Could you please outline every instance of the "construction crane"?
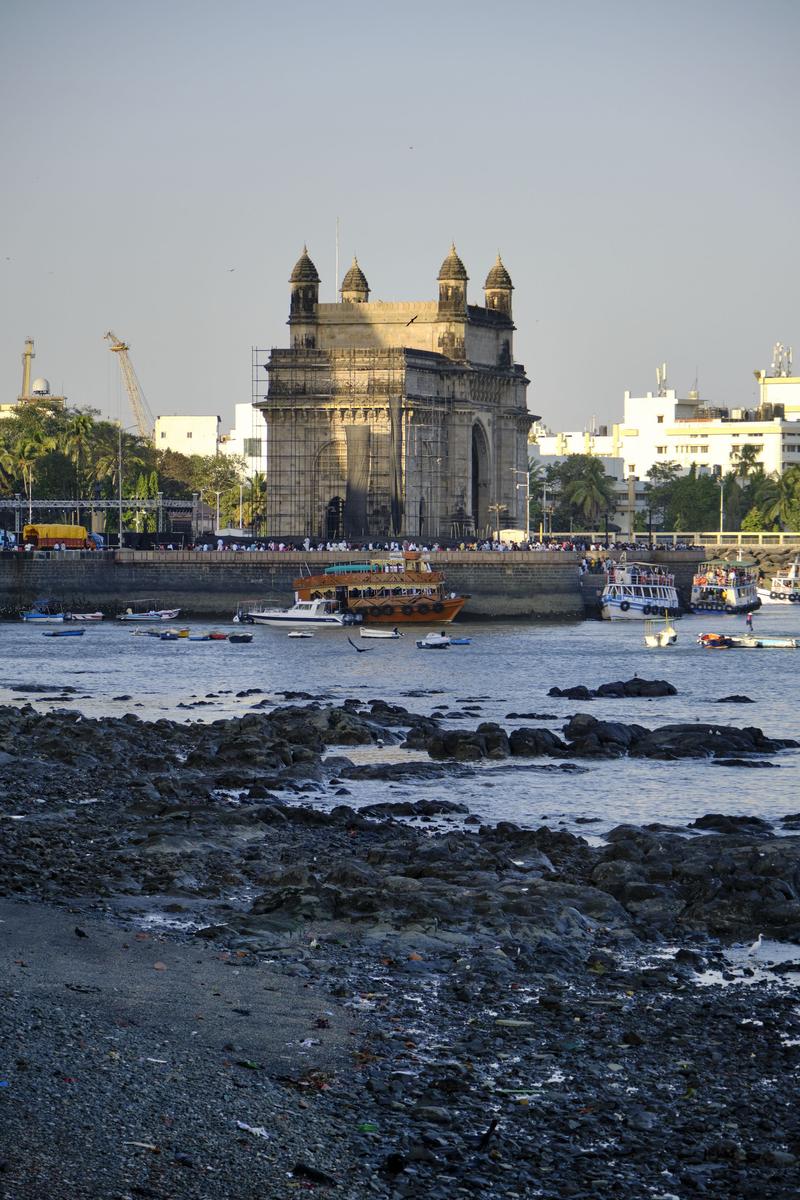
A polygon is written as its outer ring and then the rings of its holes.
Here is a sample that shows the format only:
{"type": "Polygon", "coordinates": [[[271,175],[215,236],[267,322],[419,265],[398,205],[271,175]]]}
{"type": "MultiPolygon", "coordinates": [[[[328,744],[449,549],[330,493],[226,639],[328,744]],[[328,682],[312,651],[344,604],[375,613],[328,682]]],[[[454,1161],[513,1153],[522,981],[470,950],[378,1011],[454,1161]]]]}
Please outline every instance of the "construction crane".
{"type": "Polygon", "coordinates": [[[105,339],[111,343],[110,350],[118,355],[124,384],[129,397],[131,408],[140,436],[146,439],[152,439],[155,425],[154,418],[143,392],[128,354],[129,346],[117,337],[112,331],[105,333],[105,339]]]}

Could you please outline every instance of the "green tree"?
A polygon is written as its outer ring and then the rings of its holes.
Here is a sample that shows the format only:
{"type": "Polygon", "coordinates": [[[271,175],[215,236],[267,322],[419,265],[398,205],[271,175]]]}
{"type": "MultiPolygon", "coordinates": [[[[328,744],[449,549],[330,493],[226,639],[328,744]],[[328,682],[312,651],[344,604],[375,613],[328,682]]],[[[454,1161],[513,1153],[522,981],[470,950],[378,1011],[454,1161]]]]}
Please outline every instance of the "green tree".
{"type": "Polygon", "coordinates": [[[601,460],[596,456],[584,454],[569,455],[561,464],[549,469],[550,478],[556,497],[554,519],[556,526],[565,529],[580,526],[595,526],[604,513],[613,511],[615,504],[615,480],[606,474],[601,460]]]}

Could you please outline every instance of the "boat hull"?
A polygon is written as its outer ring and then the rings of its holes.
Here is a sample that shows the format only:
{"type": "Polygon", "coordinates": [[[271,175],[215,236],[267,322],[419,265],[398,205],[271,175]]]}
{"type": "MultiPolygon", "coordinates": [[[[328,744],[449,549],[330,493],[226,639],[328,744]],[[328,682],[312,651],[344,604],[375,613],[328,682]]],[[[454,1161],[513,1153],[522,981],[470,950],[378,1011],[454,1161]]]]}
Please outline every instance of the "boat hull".
{"type": "Polygon", "coordinates": [[[64,614],[54,614],[40,613],[31,611],[19,614],[23,622],[35,624],[60,624],[64,622],[64,614]]]}
{"type": "Polygon", "coordinates": [[[466,597],[445,598],[440,600],[418,599],[411,597],[393,602],[387,599],[380,599],[374,602],[368,601],[351,601],[347,610],[362,618],[366,625],[429,624],[434,623],[449,624],[460,613],[466,602],[466,597]]]}
{"type": "Polygon", "coordinates": [[[133,612],[127,612],[119,615],[118,620],[127,622],[148,623],[152,623],[173,620],[177,618],[181,611],[179,608],[170,610],[157,610],[139,613],[133,612]]]}
{"type": "Polygon", "coordinates": [[[309,617],[304,617],[277,611],[273,613],[249,614],[249,618],[254,624],[291,629],[296,628],[300,629],[309,627],[314,628],[326,627],[333,628],[342,628],[344,624],[343,618],[339,615],[332,614],[309,617]]]}
{"type": "Polygon", "coordinates": [[[601,615],[604,620],[631,620],[640,621],[662,616],[666,612],[668,616],[673,617],[677,616],[679,612],[679,600],[676,592],[666,603],[655,602],[647,597],[631,595],[617,597],[604,594],[601,600],[601,615]]]}

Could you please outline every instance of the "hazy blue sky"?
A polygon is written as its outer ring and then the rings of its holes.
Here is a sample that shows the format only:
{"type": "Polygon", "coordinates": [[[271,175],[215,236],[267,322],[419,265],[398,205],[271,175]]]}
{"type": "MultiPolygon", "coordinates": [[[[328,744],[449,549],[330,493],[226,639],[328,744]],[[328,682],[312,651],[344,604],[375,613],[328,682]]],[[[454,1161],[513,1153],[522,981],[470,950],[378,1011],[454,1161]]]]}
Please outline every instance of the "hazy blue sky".
{"type": "Polygon", "coordinates": [[[234,403],[250,399],[250,347],[287,344],[288,274],[305,240],[322,276],[322,299],[334,299],[334,219],[341,220],[342,271],[355,248],[377,299],[433,299],[438,266],[454,238],[471,277],[470,298],[481,303],[483,280],[499,246],[513,278],[518,355],[532,379],[530,407],[557,429],[620,418],[623,389],[650,390],[657,362],[668,360],[671,382],[686,391],[699,371],[701,393],[720,402],[746,403],[754,394],[753,368],[767,365],[774,340],[800,344],[800,268],[797,239],[800,6],[797,0],[488,2],[272,1],[6,0],[0,9],[0,163],[0,400],[17,398],[24,337],[36,337],[36,369],[76,402],[115,412],[120,396],[116,361],[101,338],[109,327],[130,342],[136,369],[154,412],[219,412],[227,423],[234,403]]]}

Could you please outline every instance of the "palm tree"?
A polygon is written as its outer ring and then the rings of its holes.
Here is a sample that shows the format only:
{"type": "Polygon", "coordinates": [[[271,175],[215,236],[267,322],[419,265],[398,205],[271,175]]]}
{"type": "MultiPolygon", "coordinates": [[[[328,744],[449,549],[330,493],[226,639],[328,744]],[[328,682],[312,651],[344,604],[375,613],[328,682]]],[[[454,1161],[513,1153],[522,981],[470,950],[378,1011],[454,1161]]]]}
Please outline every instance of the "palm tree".
{"type": "Polygon", "coordinates": [[[580,476],[568,482],[564,489],[563,496],[566,501],[578,509],[591,525],[594,525],[601,513],[608,511],[614,505],[614,480],[606,475],[600,459],[587,459],[580,476]]]}
{"type": "Polygon", "coordinates": [[[249,500],[245,501],[244,509],[245,513],[244,522],[254,534],[260,531],[260,527],[265,515],[267,490],[266,475],[261,472],[256,472],[245,483],[245,495],[249,494],[249,500]]]}
{"type": "MultiPolygon", "coordinates": [[[[71,417],[65,429],[64,448],[75,468],[76,500],[81,501],[84,487],[85,479],[84,465],[87,455],[93,444],[94,421],[88,413],[77,412],[71,417]]],[[[77,517],[80,525],[81,512],[79,507],[77,517]]]]}
{"type": "Polygon", "coordinates": [[[10,460],[13,464],[15,478],[22,478],[23,486],[29,505],[29,523],[32,519],[32,496],[34,469],[39,460],[56,447],[56,439],[45,435],[40,431],[36,431],[16,439],[10,450],[10,460]]]}
{"type": "Polygon", "coordinates": [[[761,449],[757,444],[745,443],[732,450],[731,459],[735,466],[735,474],[742,479],[747,479],[751,473],[759,467],[758,459],[761,449]]]}
{"type": "Polygon", "coordinates": [[[790,467],[790,468],[781,474],[775,474],[765,488],[762,502],[767,520],[777,520],[782,529],[790,525],[795,514],[800,496],[800,467],[790,467]]]}

